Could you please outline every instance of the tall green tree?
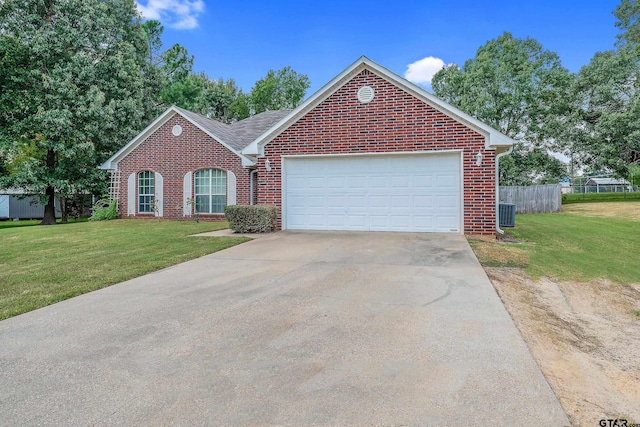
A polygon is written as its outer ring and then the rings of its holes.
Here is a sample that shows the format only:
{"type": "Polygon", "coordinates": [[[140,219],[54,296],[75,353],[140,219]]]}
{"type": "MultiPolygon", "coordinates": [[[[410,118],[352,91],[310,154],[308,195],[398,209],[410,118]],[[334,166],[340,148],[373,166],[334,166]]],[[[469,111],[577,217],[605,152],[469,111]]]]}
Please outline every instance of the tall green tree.
{"type": "Polygon", "coordinates": [[[615,25],[621,32],[617,35],[619,46],[631,45],[636,47],[640,46],[640,3],[635,0],[622,0],[613,12],[613,13],[617,20],[615,25]]]}
{"type": "Polygon", "coordinates": [[[620,176],[628,176],[630,166],[640,164],[640,55],[636,49],[630,46],[626,46],[620,49],[597,53],[588,65],[584,66],[578,74],[574,88],[578,99],[576,114],[577,121],[573,131],[576,153],[582,163],[592,169],[604,169],[614,172],[620,176]]]}
{"type": "Polygon", "coordinates": [[[205,86],[205,90],[202,97],[204,114],[210,117],[225,123],[229,123],[247,118],[250,114],[247,96],[241,90],[233,79],[225,80],[220,78],[216,80],[209,80],[205,86]]]}
{"type": "Polygon", "coordinates": [[[0,185],[20,187],[30,192],[44,195],[45,207],[43,224],[55,224],[54,197],[93,190],[102,182],[97,166],[140,130],[150,119],[146,115],[152,102],[145,95],[148,49],[148,40],[140,24],[134,0],[3,0],[0,10],[0,142],[7,161],[8,177],[3,177],[0,185]]]}
{"type": "Polygon", "coordinates": [[[307,75],[297,73],[289,66],[277,71],[269,70],[265,77],[256,82],[249,95],[251,110],[253,114],[257,114],[269,110],[292,109],[298,106],[303,99],[307,90],[310,86],[310,82],[307,75]]]}
{"type": "Polygon", "coordinates": [[[183,47],[176,45],[163,54],[164,61],[161,68],[165,85],[160,92],[160,103],[164,108],[175,105],[226,123],[230,123],[268,110],[293,109],[302,101],[310,84],[307,76],[297,73],[288,66],[278,71],[270,70],[264,78],[257,81],[249,94],[243,92],[233,79],[211,79],[204,73],[193,73],[193,59],[183,47]]]}
{"type": "Polygon", "coordinates": [[[167,80],[163,72],[162,67],[164,61],[161,38],[164,28],[159,21],[153,20],[148,20],[141,24],[144,31],[147,48],[147,62],[145,72],[145,77],[146,81],[145,88],[145,98],[150,101],[147,104],[150,110],[144,113],[146,117],[154,117],[162,112],[161,90],[167,86],[167,80]]]}
{"type": "Polygon", "coordinates": [[[434,76],[432,86],[436,95],[482,121],[499,130],[516,141],[511,159],[503,161],[504,168],[500,175],[504,184],[525,184],[559,178],[566,173],[547,151],[563,151],[566,147],[563,135],[567,115],[572,105],[571,90],[572,75],[562,66],[559,55],[545,49],[534,38],[516,39],[510,33],[506,32],[497,38],[489,41],[477,51],[475,58],[467,60],[461,69],[455,65],[445,67],[434,76]]]}
{"type": "Polygon", "coordinates": [[[573,156],[585,167],[591,170],[600,170],[626,177],[640,162],[640,4],[634,0],[622,0],[613,13],[617,19],[615,25],[620,30],[615,50],[596,53],[588,65],[582,67],[576,77],[573,88],[576,102],[574,110],[570,139],[573,143],[573,156]]]}

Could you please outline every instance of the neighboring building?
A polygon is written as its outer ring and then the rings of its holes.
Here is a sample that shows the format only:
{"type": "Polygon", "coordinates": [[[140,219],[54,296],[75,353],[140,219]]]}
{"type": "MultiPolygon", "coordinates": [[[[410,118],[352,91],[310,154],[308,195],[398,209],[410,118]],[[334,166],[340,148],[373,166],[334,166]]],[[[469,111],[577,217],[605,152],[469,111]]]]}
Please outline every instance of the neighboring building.
{"type": "Polygon", "coordinates": [[[279,225],[285,229],[452,232],[490,234],[497,230],[497,159],[509,151],[513,143],[511,139],[366,58],[362,57],[337,76],[293,111],[271,111],[228,125],[176,107],[169,109],[100,167],[112,171],[112,191],[119,201],[119,209],[124,216],[144,218],[155,217],[185,219],[197,212],[201,219],[223,220],[224,205],[257,203],[277,205],[280,209],[279,225]]]}
{"type": "MultiPolygon", "coordinates": [[[[21,190],[0,190],[0,220],[5,219],[41,219],[44,215],[44,206],[40,201],[40,196],[28,194],[21,190]]],[[[57,219],[61,217],[60,203],[57,199],[55,203],[57,219]]]]}
{"type": "Polygon", "coordinates": [[[619,179],[607,177],[608,178],[590,178],[586,181],[586,185],[590,192],[627,192],[632,191],[631,183],[624,179],[619,179]]]}

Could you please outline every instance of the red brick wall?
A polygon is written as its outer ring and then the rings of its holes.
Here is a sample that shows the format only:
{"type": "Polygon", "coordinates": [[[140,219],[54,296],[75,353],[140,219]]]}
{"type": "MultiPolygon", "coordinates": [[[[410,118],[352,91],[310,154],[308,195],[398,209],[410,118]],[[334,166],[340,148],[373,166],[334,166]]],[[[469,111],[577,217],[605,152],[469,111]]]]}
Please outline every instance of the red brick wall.
{"type": "Polygon", "coordinates": [[[271,171],[267,172],[264,166],[264,157],[259,162],[258,184],[259,190],[258,203],[282,206],[281,191],[281,155],[400,152],[463,149],[463,192],[464,232],[468,234],[491,234],[495,232],[495,152],[485,150],[485,137],[440,112],[365,69],[268,144],[265,147],[265,155],[270,161],[271,171]],[[368,104],[361,104],[357,98],[357,90],[366,84],[375,89],[375,98],[368,104]],[[480,151],[483,156],[481,166],[476,166],[476,155],[480,151]]]}
{"type": "MultiPolygon", "coordinates": [[[[117,164],[121,174],[119,205],[119,211],[123,217],[127,217],[127,180],[130,174],[148,170],[161,174],[164,180],[163,205],[163,217],[170,219],[183,219],[183,181],[185,173],[205,169],[214,168],[234,172],[237,179],[237,204],[249,204],[249,170],[241,166],[241,158],[213,139],[181,116],[176,114],[165,123],[117,164]],[[172,134],[172,127],[177,124],[183,128],[183,133],[177,137],[172,134]]],[[[206,220],[224,220],[224,215],[206,215],[200,214],[200,218],[206,220]]],[[[135,217],[154,217],[153,214],[136,214],[135,217]]],[[[136,182],[136,201],[137,199],[137,180],[136,182]]]]}

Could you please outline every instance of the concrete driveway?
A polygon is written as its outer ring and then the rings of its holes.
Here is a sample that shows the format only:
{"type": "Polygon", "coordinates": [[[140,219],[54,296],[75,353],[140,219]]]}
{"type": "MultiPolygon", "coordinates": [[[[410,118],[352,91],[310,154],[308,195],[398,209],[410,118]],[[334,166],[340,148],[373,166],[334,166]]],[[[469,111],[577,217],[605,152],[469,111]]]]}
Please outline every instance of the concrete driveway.
{"type": "Polygon", "coordinates": [[[78,425],[83,426],[124,425],[411,425],[438,426],[471,425],[567,426],[569,422],[463,236],[446,234],[279,232],[230,249],[0,322],[0,425],[78,425]]]}

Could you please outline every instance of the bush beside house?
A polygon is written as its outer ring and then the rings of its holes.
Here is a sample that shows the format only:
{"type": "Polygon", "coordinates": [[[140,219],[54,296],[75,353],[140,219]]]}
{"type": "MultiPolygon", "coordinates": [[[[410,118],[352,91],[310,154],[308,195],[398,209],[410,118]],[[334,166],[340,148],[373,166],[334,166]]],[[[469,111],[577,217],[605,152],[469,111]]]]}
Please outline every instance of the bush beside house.
{"type": "Polygon", "coordinates": [[[270,232],[276,229],[277,223],[278,207],[271,205],[231,205],[225,207],[225,215],[231,230],[237,233],[259,233],[270,232]]]}

